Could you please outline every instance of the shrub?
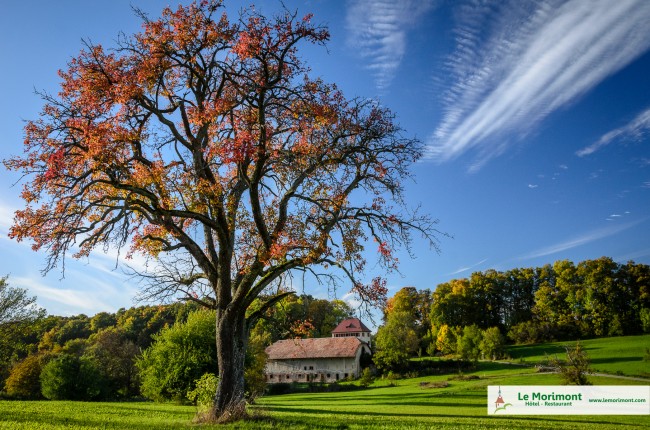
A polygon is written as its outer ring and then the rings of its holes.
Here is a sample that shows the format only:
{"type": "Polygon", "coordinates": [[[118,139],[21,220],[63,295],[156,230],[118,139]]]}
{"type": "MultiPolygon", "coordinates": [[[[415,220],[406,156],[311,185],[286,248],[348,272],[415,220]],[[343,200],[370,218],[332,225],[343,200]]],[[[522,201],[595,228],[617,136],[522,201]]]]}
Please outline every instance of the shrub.
{"type": "Polygon", "coordinates": [[[461,373],[459,374],[448,378],[449,381],[455,380],[458,381],[464,381],[477,380],[481,378],[477,375],[465,375],[461,373]]]}
{"type": "Polygon", "coordinates": [[[641,324],[642,331],[645,333],[650,333],[650,308],[642,308],[639,315],[640,316],[641,324]]]}
{"type": "Polygon", "coordinates": [[[272,395],[278,395],[287,394],[291,392],[292,392],[292,384],[290,383],[276,383],[274,384],[270,384],[267,388],[267,394],[272,395]]]}
{"type": "Polygon", "coordinates": [[[446,388],[450,386],[449,382],[445,381],[438,381],[434,382],[420,382],[420,384],[419,385],[421,389],[436,388],[446,388]]]}
{"type": "Polygon", "coordinates": [[[42,369],[40,377],[41,387],[41,391],[44,397],[53,400],[96,400],[105,398],[106,394],[104,390],[104,381],[102,375],[94,361],[87,357],[78,357],[68,354],[63,354],[46,364],[42,369]]]}
{"type": "Polygon", "coordinates": [[[199,379],[195,381],[195,388],[187,393],[187,398],[193,403],[199,407],[199,411],[205,411],[210,409],[217,389],[218,381],[218,377],[212,373],[206,373],[199,379]]]}
{"type": "Polygon", "coordinates": [[[565,347],[567,356],[566,362],[561,361],[556,357],[549,360],[550,365],[558,370],[564,383],[567,385],[591,385],[586,375],[591,372],[590,361],[586,353],[578,341],[574,348],[569,347],[565,347]]]}
{"type": "Polygon", "coordinates": [[[154,343],[146,350],[136,364],[140,371],[142,394],[156,401],[171,400],[182,401],[186,399],[187,393],[193,389],[195,382],[205,374],[211,372],[216,372],[217,368],[215,337],[215,315],[213,311],[198,311],[190,314],[186,322],[177,323],[170,327],[164,329],[158,334],[154,336],[154,343]]]}
{"type": "Polygon", "coordinates": [[[374,379],[375,379],[370,368],[365,368],[362,373],[361,377],[359,381],[360,386],[366,388],[369,386],[374,383],[374,379]]]}
{"type": "Polygon", "coordinates": [[[546,322],[531,320],[512,326],[508,332],[508,337],[517,344],[527,344],[551,341],[557,338],[569,338],[573,335],[568,331],[571,329],[565,326],[558,327],[546,322]]]}

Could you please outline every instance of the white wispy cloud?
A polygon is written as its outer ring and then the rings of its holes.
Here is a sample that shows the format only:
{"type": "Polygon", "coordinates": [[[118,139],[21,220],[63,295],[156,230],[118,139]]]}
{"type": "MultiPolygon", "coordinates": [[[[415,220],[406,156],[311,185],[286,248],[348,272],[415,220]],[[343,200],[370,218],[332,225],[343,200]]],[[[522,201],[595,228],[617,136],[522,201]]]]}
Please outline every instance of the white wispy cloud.
{"type": "Polygon", "coordinates": [[[15,210],[3,201],[0,201],[0,237],[6,237],[13,220],[15,210]]]}
{"type": "Polygon", "coordinates": [[[346,20],[349,43],[367,63],[367,67],[374,77],[376,86],[380,91],[388,88],[392,81],[407,49],[407,33],[410,27],[414,25],[422,15],[431,10],[434,4],[433,0],[361,0],[348,3],[346,20]]]}
{"type": "Polygon", "coordinates": [[[615,262],[625,263],[631,260],[636,260],[650,255],[650,248],[640,250],[626,254],[612,257],[615,262]]]}
{"type": "Polygon", "coordinates": [[[528,188],[533,189],[538,188],[539,185],[535,184],[528,184],[528,188]]]}
{"type": "Polygon", "coordinates": [[[650,129],[650,107],[639,114],[629,123],[619,128],[612,130],[600,137],[600,139],[594,143],[576,152],[579,157],[583,157],[591,154],[615,141],[622,140],[640,140],[647,134],[650,129]]]}
{"type": "Polygon", "coordinates": [[[450,160],[472,149],[478,155],[471,169],[477,169],[518,141],[548,115],[572,102],[644,53],[650,46],[650,2],[643,0],[583,0],[526,2],[512,0],[508,2],[489,1],[464,3],[459,8],[459,18],[456,30],[456,48],[446,64],[446,70],[453,80],[442,98],[445,110],[442,119],[428,140],[428,158],[442,162],[450,160]]]}
{"type": "Polygon", "coordinates": [[[49,286],[36,279],[28,277],[17,277],[11,276],[11,284],[28,290],[37,296],[39,303],[44,300],[58,303],[62,305],[67,309],[75,310],[70,313],[87,312],[96,312],[115,308],[103,297],[103,294],[91,290],[85,291],[66,288],[58,288],[49,286]]]}
{"type": "Polygon", "coordinates": [[[620,233],[633,227],[645,221],[646,219],[640,220],[624,224],[618,224],[610,225],[604,228],[597,229],[552,245],[538,249],[520,258],[522,260],[526,260],[551,255],[574,248],[620,233]]]}
{"type": "Polygon", "coordinates": [[[139,253],[134,253],[131,257],[127,259],[127,254],[129,250],[128,246],[120,250],[113,247],[106,250],[100,249],[96,249],[91,252],[91,256],[88,260],[88,265],[97,270],[117,276],[121,276],[124,270],[129,271],[134,270],[141,273],[153,270],[156,265],[155,259],[148,260],[145,256],[139,253]]]}
{"type": "Polygon", "coordinates": [[[474,264],[464,267],[462,267],[454,271],[447,274],[446,276],[452,276],[469,271],[476,267],[481,265],[487,261],[488,259],[486,258],[474,264]]]}
{"type": "Polygon", "coordinates": [[[629,213],[629,211],[627,211],[622,214],[614,213],[610,214],[609,216],[605,218],[607,222],[608,221],[614,221],[622,219],[623,217],[628,215],[629,213]]]}

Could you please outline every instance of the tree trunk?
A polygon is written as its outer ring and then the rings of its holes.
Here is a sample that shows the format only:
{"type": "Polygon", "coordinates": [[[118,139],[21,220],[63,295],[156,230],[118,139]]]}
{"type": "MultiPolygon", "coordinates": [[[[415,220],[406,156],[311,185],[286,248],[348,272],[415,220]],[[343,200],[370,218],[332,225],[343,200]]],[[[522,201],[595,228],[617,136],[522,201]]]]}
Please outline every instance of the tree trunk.
{"type": "Polygon", "coordinates": [[[214,420],[221,422],[236,420],[243,417],[245,413],[244,382],[244,367],[247,342],[246,322],[244,312],[235,312],[228,310],[221,312],[217,311],[216,330],[216,341],[219,371],[219,380],[212,411],[214,420]]]}

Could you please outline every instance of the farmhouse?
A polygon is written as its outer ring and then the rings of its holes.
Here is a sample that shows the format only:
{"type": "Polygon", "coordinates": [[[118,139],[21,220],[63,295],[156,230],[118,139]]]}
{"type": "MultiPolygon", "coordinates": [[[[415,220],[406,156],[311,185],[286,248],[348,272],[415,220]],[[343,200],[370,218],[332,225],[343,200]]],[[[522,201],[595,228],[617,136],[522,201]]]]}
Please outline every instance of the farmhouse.
{"type": "Polygon", "coordinates": [[[332,332],[332,337],[356,337],[363,342],[368,343],[366,344],[371,345],[371,331],[357,318],[352,318],[342,321],[332,332]]]}
{"type": "Polygon", "coordinates": [[[274,343],[265,350],[268,356],[266,371],[266,377],[267,383],[296,382],[332,382],[351,377],[356,378],[360,376],[362,356],[370,354],[369,342],[370,338],[370,330],[357,319],[350,319],[342,322],[332,333],[332,337],[328,338],[295,339],[283,340],[274,343]]]}

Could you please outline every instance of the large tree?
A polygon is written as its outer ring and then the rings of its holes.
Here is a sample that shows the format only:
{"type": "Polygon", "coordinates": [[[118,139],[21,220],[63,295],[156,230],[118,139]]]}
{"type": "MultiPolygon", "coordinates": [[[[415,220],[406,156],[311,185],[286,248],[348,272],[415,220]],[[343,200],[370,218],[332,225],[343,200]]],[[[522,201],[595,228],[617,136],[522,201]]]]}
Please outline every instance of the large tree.
{"type": "Polygon", "coordinates": [[[129,253],[144,253],[159,262],[147,275],[153,279],[145,293],[150,296],[183,295],[216,310],[216,338],[220,377],[214,407],[215,418],[241,408],[244,396],[244,359],[248,329],[258,316],[289,292],[275,288],[277,281],[296,269],[331,277],[338,271],[364,302],[381,302],[385,297],[385,283],[378,278],[367,284],[361,283],[368,243],[376,242],[378,259],[389,269],[395,266],[394,249],[409,246],[412,232],[421,233],[435,248],[437,233],[434,220],[404,208],[401,183],[409,174],[408,167],[422,154],[419,141],[405,137],[390,111],[369,99],[346,99],[335,86],[311,77],[296,53],[299,42],[322,44],[330,37],[327,30],[287,11],[269,19],[250,8],[231,21],[221,9],[221,2],[212,0],[164,10],[160,19],[152,20],[142,13],[143,32],[120,37],[111,51],[89,43],[61,74],[62,82],[58,95],[43,94],[44,106],[40,118],[25,125],[26,154],[4,161],[8,168],[22,172],[30,178],[24,188],[25,209],[17,211],[10,237],[32,240],[34,249],[45,249],[49,256],[45,270],[58,266],[70,252],[82,258],[98,247],[130,247],[129,253]],[[247,313],[250,304],[263,293],[266,305],[247,313]]]}

